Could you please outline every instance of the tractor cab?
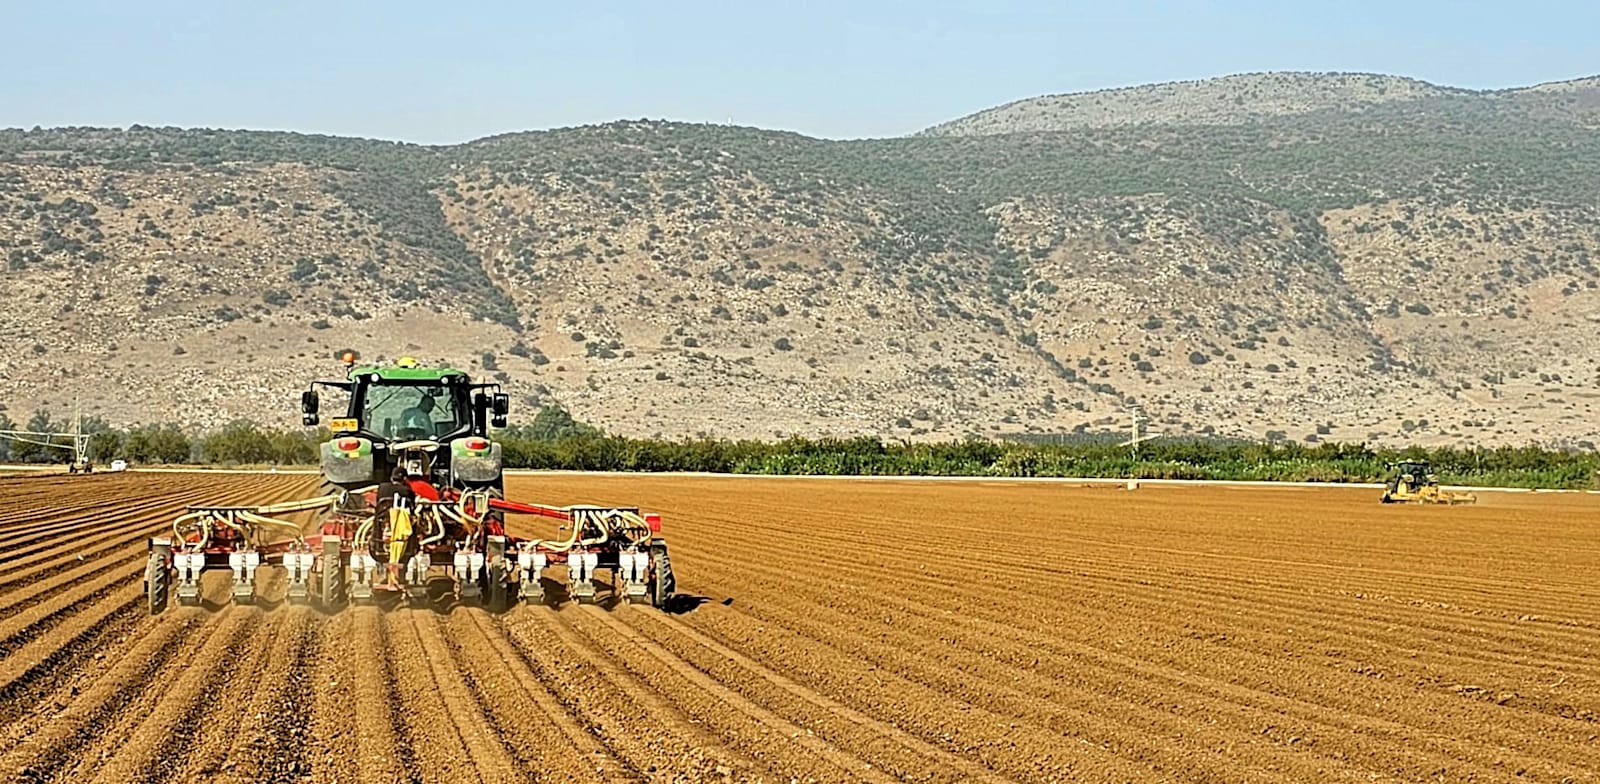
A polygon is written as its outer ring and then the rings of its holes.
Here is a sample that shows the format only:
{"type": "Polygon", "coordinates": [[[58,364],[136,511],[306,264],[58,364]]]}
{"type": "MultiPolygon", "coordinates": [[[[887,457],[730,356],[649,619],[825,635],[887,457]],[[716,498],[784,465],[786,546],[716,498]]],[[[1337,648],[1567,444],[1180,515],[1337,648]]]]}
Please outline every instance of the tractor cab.
{"type": "Polygon", "coordinates": [[[1437,478],[1433,471],[1429,462],[1423,461],[1402,461],[1395,465],[1397,478],[1414,486],[1430,484],[1437,485],[1437,478]]]}
{"type": "Polygon", "coordinates": [[[343,356],[349,369],[344,381],[318,381],[302,394],[302,421],[309,426],[318,424],[320,403],[316,386],[331,388],[347,393],[345,415],[329,419],[329,429],[333,438],[322,446],[322,470],[328,481],[348,489],[386,481],[396,466],[404,469],[408,476],[428,481],[437,487],[476,488],[500,483],[499,445],[490,442],[489,427],[505,427],[509,397],[495,383],[474,383],[464,371],[448,367],[421,367],[414,358],[403,357],[388,365],[355,366],[353,351],[343,356]]]}
{"type": "Polygon", "coordinates": [[[474,422],[467,393],[460,382],[465,380],[465,376],[442,376],[437,379],[386,378],[375,373],[356,381],[348,417],[356,420],[357,432],[363,431],[387,441],[444,440],[456,434],[472,433],[474,422]]]}

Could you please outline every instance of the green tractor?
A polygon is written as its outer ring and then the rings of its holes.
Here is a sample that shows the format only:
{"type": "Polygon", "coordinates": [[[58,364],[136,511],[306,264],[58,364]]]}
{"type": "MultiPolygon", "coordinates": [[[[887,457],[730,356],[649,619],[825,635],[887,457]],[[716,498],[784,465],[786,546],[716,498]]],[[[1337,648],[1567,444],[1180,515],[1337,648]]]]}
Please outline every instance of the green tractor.
{"type": "Polygon", "coordinates": [[[413,358],[401,358],[391,366],[351,367],[344,381],[317,381],[301,395],[303,424],[314,427],[319,421],[319,386],[343,390],[349,397],[346,414],[328,421],[333,438],[321,445],[320,465],[324,478],[332,485],[347,491],[392,480],[399,469],[408,478],[424,480],[438,489],[489,490],[504,495],[500,445],[490,441],[488,427],[503,428],[507,424],[508,397],[495,383],[473,383],[465,372],[454,368],[421,368],[413,358]]]}

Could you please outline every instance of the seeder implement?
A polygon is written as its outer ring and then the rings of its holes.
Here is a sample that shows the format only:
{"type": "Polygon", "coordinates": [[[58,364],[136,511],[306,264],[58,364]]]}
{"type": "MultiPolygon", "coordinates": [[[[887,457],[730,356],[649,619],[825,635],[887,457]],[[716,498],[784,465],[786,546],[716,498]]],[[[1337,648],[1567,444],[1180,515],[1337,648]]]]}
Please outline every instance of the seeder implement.
{"type": "Polygon", "coordinates": [[[331,610],[345,604],[369,604],[383,594],[397,595],[410,604],[422,605],[442,596],[499,610],[516,600],[538,604],[547,600],[543,579],[547,569],[565,573],[568,597],[583,604],[601,601],[594,579],[598,569],[612,573],[612,599],[627,603],[668,604],[675,587],[658,514],[641,514],[638,509],[591,506],[557,507],[517,503],[475,492],[390,506],[382,523],[375,492],[359,496],[374,513],[371,517],[336,511],[318,527],[319,533],[300,535],[301,526],[277,515],[331,510],[348,504],[336,495],[262,507],[190,507],[174,524],[173,536],[152,539],[145,584],[153,614],[166,607],[169,590],[183,606],[201,604],[201,572],[228,569],[232,602],[255,604],[262,567],[284,570],[287,603],[314,603],[331,610]],[[519,538],[507,535],[499,518],[505,514],[528,515],[559,521],[568,534],[562,539],[519,538]],[[393,522],[399,517],[411,518],[397,537],[393,522]]]}
{"type": "Polygon", "coordinates": [[[292,601],[305,596],[305,584],[312,561],[308,547],[315,545],[299,537],[300,525],[278,516],[324,510],[339,502],[339,494],[266,506],[191,506],[173,522],[173,537],[152,539],[150,561],[145,575],[153,613],[166,604],[165,587],[170,585],[180,604],[195,605],[201,602],[200,576],[207,568],[226,567],[231,571],[230,595],[235,603],[254,604],[257,569],[264,563],[281,564],[289,574],[288,598],[292,601]],[[291,537],[265,545],[263,533],[271,531],[291,537]],[[164,561],[170,570],[166,580],[152,580],[153,573],[161,570],[164,561]]]}
{"type": "Polygon", "coordinates": [[[580,602],[594,602],[596,592],[593,580],[596,569],[607,569],[613,572],[613,589],[621,601],[664,606],[675,591],[665,541],[659,537],[661,522],[659,514],[642,514],[634,508],[609,508],[586,505],[560,508],[489,499],[489,507],[504,512],[535,515],[564,521],[570,536],[560,541],[536,539],[508,542],[509,550],[514,553],[521,599],[534,604],[545,599],[541,576],[548,566],[565,565],[569,596],[580,602]]]}
{"type": "MultiPolygon", "coordinates": [[[[603,601],[594,581],[599,570],[612,573],[611,600],[666,606],[676,589],[659,516],[628,507],[579,506],[555,507],[504,500],[500,445],[489,441],[487,427],[505,427],[505,395],[479,392],[496,385],[472,384],[460,370],[420,368],[403,358],[395,367],[351,369],[347,382],[317,382],[350,392],[349,414],[329,424],[334,436],[322,445],[322,474],[334,491],[313,499],[259,506],[191,506],[174,521],[172,536],[151,540],[144,582],[151,613],[161,613],[174,593],[181,605],[202,603],[201,576],[207,569],[228,569],[233,602],[256,603],[262,568],[283,570],[289,603],[314,603],[330,610],[350,603],[423,604],[446,599],[502,610],[516,601],[544,602],[546,570],[565,573],[568,598],[583,603],[603,601]],[[558,522],[563,538],[517,538],[505,530],[506,515],[533,516],[558,522]],[[319,521],[287,519],[310,514],[321,516],[319,521]]],[[[301,397],[305,423],[316,424],[318,403],[314,390],[301,397]]]]}

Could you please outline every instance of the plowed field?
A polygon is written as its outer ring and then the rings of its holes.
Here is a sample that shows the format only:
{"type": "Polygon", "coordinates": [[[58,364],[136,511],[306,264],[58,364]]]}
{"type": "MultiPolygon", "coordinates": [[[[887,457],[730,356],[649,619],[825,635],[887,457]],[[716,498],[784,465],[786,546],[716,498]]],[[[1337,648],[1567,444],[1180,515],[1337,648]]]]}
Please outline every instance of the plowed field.
{"type": "Polygon", "coordinates": [[[1047,484],[565,476],[512,478],[507,495],[539,502],[632,504],[663,512],[683,602],[669,613],[641,607],[520,607],[500,616],[461,606],[442,611],[354,608],[333,615],[281,603],[281,578],[270,571],[261,605],[226,605],[226,584],[209,580],[206,605],[147,616],[139,589],[145,542],[186,502],[269,502],[312,494],[315,476],[134,474],[0,480],[0,780],[9,781],[860,781],[1592,781],[1600,779],[1600,499],[1578,495],[1484,493],[1476,507],[1382,507],[1373,490],[1148,486],[1136,491],[1047,484]]]}

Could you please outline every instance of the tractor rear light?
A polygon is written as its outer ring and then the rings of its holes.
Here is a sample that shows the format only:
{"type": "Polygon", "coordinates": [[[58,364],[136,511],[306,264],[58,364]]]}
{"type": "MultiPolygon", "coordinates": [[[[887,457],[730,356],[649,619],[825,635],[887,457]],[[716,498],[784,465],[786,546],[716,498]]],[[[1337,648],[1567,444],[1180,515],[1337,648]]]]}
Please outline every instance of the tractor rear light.
{"type": "Polygon", "coordinates": [[[657,513],[648,513],[644,515],[644,519],[649,529],[653,533],[660,533],[661,529],[661,515],[657,513]]]}
{"type": "Polygon", "coordinates": [[[335,444],[339,450],[348,452],[357,450],[361,444],[357,438],[348,438],[340,438],[335,444]]]}
{"type": "Polygon", "coordinates": [[[488,449],[489,443],[486,439],[478,437],[474,437],[466,440],[464,445],[468,450],[477,451],[488,449]]]}

